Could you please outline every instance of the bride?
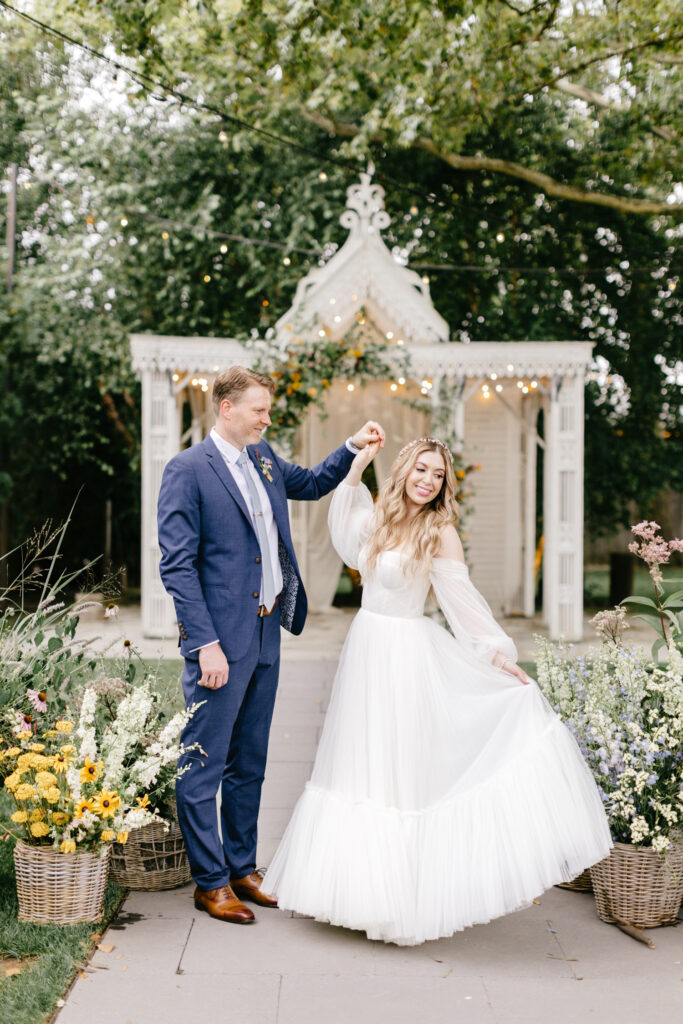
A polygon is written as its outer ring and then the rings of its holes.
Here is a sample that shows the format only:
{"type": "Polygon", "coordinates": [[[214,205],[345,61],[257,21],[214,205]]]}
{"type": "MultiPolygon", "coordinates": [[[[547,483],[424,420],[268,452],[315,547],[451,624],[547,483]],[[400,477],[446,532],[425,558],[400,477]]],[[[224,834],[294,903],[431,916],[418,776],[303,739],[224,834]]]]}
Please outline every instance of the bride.
{"type": "Polygon", "coordinates": [[[456,528],[456,484],[451,454],[443,441],[421,437],[402,448],[375,505],[360,476],[379,449],[371,444],[357,455],[345,481],[336,489],[328,515],[333,544],[346,564],[360,570],[364,584],[362,606],[351,626],[342,651],[314,768],[263,882],[263,892],[276,892],[280,907],[338,925],[365,931],[368,937],[408,946],[444,936],[521,908],[555,883],[570,880],[608,854],[612,843],[599,793],[574,741],[533,682],[516,663],[517,651],[470,580],[456,528]],[[453,635],[422,613],[431,586],[453,635]]]}

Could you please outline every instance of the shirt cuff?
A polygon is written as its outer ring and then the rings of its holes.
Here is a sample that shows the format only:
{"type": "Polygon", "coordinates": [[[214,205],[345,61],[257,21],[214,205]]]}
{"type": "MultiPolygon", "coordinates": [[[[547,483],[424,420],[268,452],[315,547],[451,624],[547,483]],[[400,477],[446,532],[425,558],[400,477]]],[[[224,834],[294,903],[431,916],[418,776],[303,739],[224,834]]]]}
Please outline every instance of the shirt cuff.
{"type": "Polygon", "coordinates": [[[362,449],[356,446],[353,442],[351,437],[348,437],[345,443],[348,450],[355,455],[359,453],[362,449]]]}
{"type": "Polygon", "coordinates": [[[195,651],[202,650],[208,647],[219,643],[221,641],[217,640],[211,642],[189,650],[188,653],[194,653],[195,651]]]}

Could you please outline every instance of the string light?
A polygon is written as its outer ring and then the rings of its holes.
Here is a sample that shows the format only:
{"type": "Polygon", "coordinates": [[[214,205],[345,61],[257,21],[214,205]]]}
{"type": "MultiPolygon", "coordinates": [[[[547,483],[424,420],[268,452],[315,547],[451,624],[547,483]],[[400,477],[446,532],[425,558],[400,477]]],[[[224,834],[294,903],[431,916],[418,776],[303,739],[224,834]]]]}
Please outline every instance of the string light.
{"type": "Polygon", "coordinates": [[[500,393],[503,389],[503,387],[501,384],[497,384],[495,388],[496,392],[500,393]]]}
{"type": "Polygon", "coordinates": [[[402,346],[404,345],[404,340],[402,339],[398,339],[397,341],[397,345],[402,346]]]}
{"type": "Polygon", "coordinates": [[[167,232],[163,232],[162,235],[162,239],[167,240],[169,237],[169,233],[167,232]]]}
{"type": "Polygon", "coordinates": [[[324,329],[320,329],[318,332],[318,336],[322,339],[325,335],[325,331],[324,329]]]}
{"type": "Polygon", "coordinates": [[[325,171],[321,171],[319,174],[319,179],[321,182],[325,182],[328,180],[328,176],[325,171]]]}
{"type": "Polygon", "coordinates": [[[531,383],[531,388],[536,389],[538,386],[538,382],[535,380],[534,379],[531,383]]]}
{"type": "Polygon", "coordinates": [[[514,365],[510,363],[508,364],[507,365],[507,369],[509,372],[513,372],[514,370],[514,365]]]}
{"type": "Polygon", "coordinates": [[[503,233],[499,232],[496,236],[496,240],[500,243],[504,241],[505,237],[503,233]]]}
{"type": "Polygon", "coordinates": [[[424,284],[429,284],[430,280],[429,276],[425,274],[426,275],[423,275],[421,279],[424,284]]]}
{"type": "Polygon", "coordinates": [[[404,377],[400,377],[397,382],[401,385],[405,385],[405,381],[406,382],[404,377]]]}
{"type": "Polygon", "coordinates": [[[490,375],[490,379],[493,381],[497,380],[497,373],[491,373],[490,375]]]}
{"type": "Polygon", "coordinates": [[[527,386],[523,386],[522,389],[522,393],[524,394],[528,394],[529,390],[529,387],[527,386]]]}
{"type": "Polygon", "coordinates": [[[521,389],[524,387],[523,381],[519,380],[517,382],[517,386],[520,390],[521,389]]]}
{"type": "Polygon", "coordinates": [[[329,303],[333,305],[336,304],[336,299],[334,298],[330,298],[329,303]]]}
{"type": "Polygon", "coordinates": [[[205,283],[209,283],[211,281],[211,277],[209,274],[205,274],[203,278],[203,279],[205,283]]]}
{"type": "Polygon", "coordinates": [[[390,386],[390,390],[393,392],[397,391],[398,386],[396,383],[392,383],[390,386]]]}
{"type": "Polygon", "coordinates": [[[287,256],[283,258],[283,264],[288,267],[291,263],[291,259],[287,256]]]}
{"type": "Polygon", "coordinates": [[[227,144],[228,138],[228,137],[227,133],[223,130],[221,130],[218,135],[219,141],[223,144],[227,144]]]}
{"type": "Polygon", "coordinates": [[[179,380],[179,375],[178,373],[174,373],[172,376],[173,381],[176,382],[179,380]]]}
{"type": "Polygon", "coordinates": [[[125,227],[126,226],[128,225],[128,220],[124,217],[122,217],[120,221],[121,226],[125,227]]]}
{"type": "Polygon", "coordinates": [[[226,254],[228,250],[228,246],[224,243],[220,246],[220,251],[222,254],[226,254]]]}
{"type": "Polygon", "coordinates": [[[386,333],[386,339],[388,340],[392,340],[394,336],[393,332],[390,331],[386,333]]]}
{"type": "Polygon", "coordinates": [[[338,323],[341,322],[341,317],[338,315],[337,314],[334,318],[334,322],[338,323]]]}
{"type": "Polygon", "coordinates": [[[418,211],[418,207],[416,205],[412,205],[410,208],[410,212],[413,216],[417,215],[418,211]]]}
{"type": "Polygon", "coordinates": [[[347,386],[347,391],[351,392],[355,390],[355,386],[353,383],[349,383],[347,386]]]}

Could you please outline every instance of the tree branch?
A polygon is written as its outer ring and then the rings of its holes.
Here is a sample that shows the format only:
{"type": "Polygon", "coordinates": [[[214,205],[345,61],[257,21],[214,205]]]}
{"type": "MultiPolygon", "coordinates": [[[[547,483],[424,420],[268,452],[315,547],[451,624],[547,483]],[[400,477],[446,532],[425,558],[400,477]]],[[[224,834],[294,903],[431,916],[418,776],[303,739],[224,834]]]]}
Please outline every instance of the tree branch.
{"type": "MultiPolygon", "coordinates": [[[[616,112],[627,112],[630,108],[609,99],[601,94],[583,86],[570,82],[565,79],[560,79],[555,83],[554,88],[566,94],[582,100],[587,103],[598,107],[616,112]]],[[[673,142],[677,140],[677,134],[671,129],[653,124],[650,118],[646,118],[646,127],[666,141],[673,142]]]]}
{"type": "MultiPolygon", "coordinates": [[[[677,204],[606,194],[563,184],[545,174],[512,161],[486,157],[469,157],[442,151],[429,139],[419,136],[412,144],[412,148],[418,148],[430,153],[457,170],[472,171],[485,171],[504,174],[535,185],[548,195],[563,199],[610,208],[623,213],[631,213],[643,215],[683,216],[683,204],[677,204]]],[[[350,138],[355,137],[359,132],[358,126],[335,122],[318,111],[303,108],[301,112],[305,119],[330,134],[350,138]]],[[[377,132],[372,135],[372,141],[384,143],[388,140],[385,132],[377,132]]]]}

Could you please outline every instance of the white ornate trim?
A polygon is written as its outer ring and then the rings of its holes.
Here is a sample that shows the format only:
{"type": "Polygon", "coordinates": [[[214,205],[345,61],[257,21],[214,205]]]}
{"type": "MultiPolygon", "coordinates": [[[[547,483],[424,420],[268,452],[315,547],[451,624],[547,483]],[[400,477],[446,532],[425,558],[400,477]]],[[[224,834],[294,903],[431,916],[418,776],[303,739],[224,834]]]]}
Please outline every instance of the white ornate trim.
{"type": "Polygon", "coordinates": [[[590,363],[593,344],[588,342],[558,341],[510,342],[484,341],[465,344],[456,342],[438,345],[406,346],[413,372],[420,377],[448,376],[474,378],[496,373],[500,378],[565,376],[572,377],[583,374],[590,363]]]}
{"type": "Polygon", "coordinates": [[[240,342],[231,338],[193,337],[183,337],[146,334],[132,334],[130,338],[133,368],[137,373],[150,372],[179,371],[208,374],[224,369],[236,363],[248,366],[254,361],[254,354],[240,342]]]}

